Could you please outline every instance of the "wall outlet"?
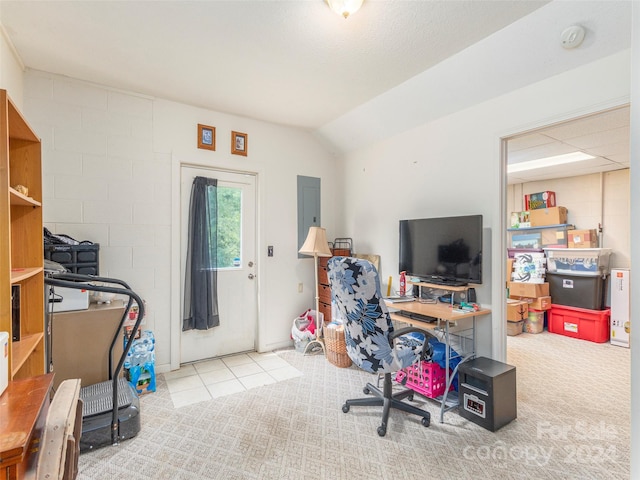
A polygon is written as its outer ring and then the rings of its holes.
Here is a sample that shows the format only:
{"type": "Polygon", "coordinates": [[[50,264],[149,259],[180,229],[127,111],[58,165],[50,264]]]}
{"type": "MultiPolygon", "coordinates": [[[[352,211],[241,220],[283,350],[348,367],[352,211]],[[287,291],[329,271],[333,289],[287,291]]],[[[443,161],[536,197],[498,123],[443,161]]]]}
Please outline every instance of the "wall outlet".
{"type": "Polygon", "coordinates": [[[298,293],[302,293],[303,291],[303,283],[298,283],[298,293]]]}

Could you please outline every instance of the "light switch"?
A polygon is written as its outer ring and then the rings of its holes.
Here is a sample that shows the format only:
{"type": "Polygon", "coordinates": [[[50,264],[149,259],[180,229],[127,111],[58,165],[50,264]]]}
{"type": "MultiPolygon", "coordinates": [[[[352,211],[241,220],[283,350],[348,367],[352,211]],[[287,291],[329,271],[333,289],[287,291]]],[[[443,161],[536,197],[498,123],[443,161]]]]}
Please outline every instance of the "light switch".
{"type": "Polygon", "coordinates": [[[268,257],[273,257],[273,246],[268,246],[268,257]]]}

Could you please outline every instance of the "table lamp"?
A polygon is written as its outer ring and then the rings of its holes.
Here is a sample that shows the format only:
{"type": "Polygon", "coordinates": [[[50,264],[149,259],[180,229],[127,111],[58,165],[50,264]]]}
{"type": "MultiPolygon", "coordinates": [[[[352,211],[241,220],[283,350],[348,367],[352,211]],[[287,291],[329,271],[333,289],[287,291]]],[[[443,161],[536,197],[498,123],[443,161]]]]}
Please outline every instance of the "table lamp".
{"type": "Polygon", "coordinates": [[[321,337],[322,333],[323,322],[320,321],[318,279],[318,257],[331,257],[332,255],[327,242],[325,229],[317,226],[311,226],[306,239],[299,251],[302,254],[314,257],[315,273],[315,299],[316,321],[316,339],[309,342],[304,351],[305,354],[319,345],[324,353],[324,343],[321,337]]]}

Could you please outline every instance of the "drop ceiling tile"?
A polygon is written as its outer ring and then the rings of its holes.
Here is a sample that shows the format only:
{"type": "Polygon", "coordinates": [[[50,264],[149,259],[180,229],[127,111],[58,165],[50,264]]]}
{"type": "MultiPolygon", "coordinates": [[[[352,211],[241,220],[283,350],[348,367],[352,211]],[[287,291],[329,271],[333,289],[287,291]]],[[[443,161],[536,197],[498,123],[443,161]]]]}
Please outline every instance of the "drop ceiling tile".
{"type": "Polygon", "coordinates": [[[507,147],[509,154],[534,147],[550,143],[554,143],[556,141],[547,136],[540,133],[534,133],[522,136],[513,138],[508,140],[507,147]]]}
{"type": "Polygon", "coordinates": [[[544,130],[544,134],[559,140],[565,140],[598,133],[603,131],[612,130],[622,127],[629,126],[630,110],[627,106],[624,107],[586,117],[572,121],[553,127],[544,130]]]}
{"type": "Polygon", "coordinates": [[[567,143],[581,149],[593,148],[614,143],[625,142],[629,145],[630,137],[630,131],[628,126],[607,130],[605,130],[573,138],[565,141],[567,143]]]}

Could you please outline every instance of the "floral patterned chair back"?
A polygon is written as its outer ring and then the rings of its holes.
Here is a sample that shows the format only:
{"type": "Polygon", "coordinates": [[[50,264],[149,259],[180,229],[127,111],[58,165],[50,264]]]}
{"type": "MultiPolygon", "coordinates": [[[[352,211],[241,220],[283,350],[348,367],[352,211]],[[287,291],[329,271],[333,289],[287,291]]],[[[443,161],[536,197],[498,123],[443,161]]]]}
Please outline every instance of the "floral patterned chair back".
{"type": "Polygon", "coordinates": [[[373,373],[386,373],[393,372],[418,362],[420,358],[424,336],[413,334],[401,335],[395,339],[395,347],[389,336],[394,332],[394,327],[381,293],[379,275],[372,263],[367,260],[348,257],[332,257],[328,263],[328,273],[333,303],[337,308],[337,317],[344,323],[347,353],[354,363],[363,370],[373,373]]]}

